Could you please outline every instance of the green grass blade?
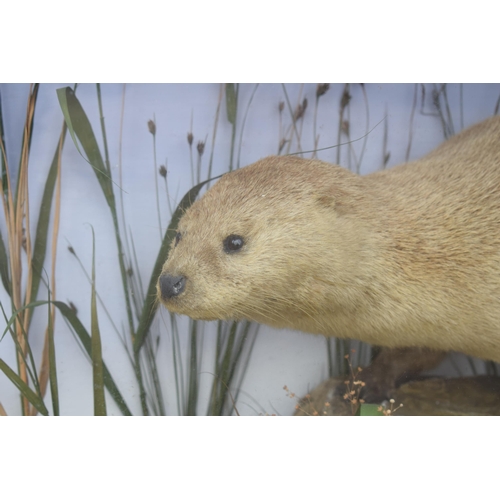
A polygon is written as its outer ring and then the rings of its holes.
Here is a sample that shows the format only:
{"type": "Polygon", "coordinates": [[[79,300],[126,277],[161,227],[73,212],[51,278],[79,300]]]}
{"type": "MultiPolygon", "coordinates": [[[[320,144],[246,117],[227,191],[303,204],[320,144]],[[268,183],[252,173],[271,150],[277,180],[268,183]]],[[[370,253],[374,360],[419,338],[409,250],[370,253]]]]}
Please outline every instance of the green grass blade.
{"type": "Polygon", "coordinates": [[[141,349],[154,317],[158,304],[156,290],[157,282],[163,265],[167,259],[172,240],[175,236],[178,223],[185,211],[195,200],[203,186],[209,182],[217,178],[217,177],[199,183],[188,191],[180,202],[173,215],[162,242],[152,273],[149,283],[143,308],[137,329],[134,344],[134,349],[136,353],[141,349]]]}
{"type": "MultiPolygon", "coordinates": [[[[8,257],[5,245],[1,233],[0,234],[0,275],[3,285],[10,297],[11,293],[11,285],[9,275],[8,257]]],[[[2,195],[7,197],[7,168],[4,156],[0,149],[0,174],[2,189],[2,195]]],[[[0,96],[0,142],[3,146],[6,153],[7,147],[5,140],[3,121],[2,102],[1,93],[0,96]]],[[[8,214],[4,214],[5,218],[8,214]]]]}
{"type": "Polygon", "coordinates": [[[160,338],[152,339],[151,336],[147,336],[145,344],[145,359],[150,381],[152,387],[150,391],[151,401],[150,400],[155,415],[160,416],[166,415],[164,400],[161,385],[161,379],[158,370],[157,358],[159,342],[160,338]]]}
{"type": "Polygon", "coordinates": [[[219,381],[218,374],[220,370],[220,363],[222,348],[222,340],[223,334],[222,329],[225,324],[223,321],[217,321],[217,328],[216,345],[214,361],[214,379],[212,385],[210,400],[207,415],[216,415],[217,406],[219,397],[219,381]]]}
{"type": "Polygon", "coordinates": [[[92,227],[92,234],[93,245],[92,254],[92,277],[91,300],[91,354],[93,369],[94,416],[107,416],[104,388],[104,380],[103,369],[102,350],[100,333],[98,319],[96,299],[95,278],[95,235],[92,227]]]}
{"type": "MultiPolygon", "coordinates": [[[[33,249],[31,298],[36,299],[38,292],[41,276],[46,254],[48,231],[49,227],[53,196],[57,174],[59,158],[59,140],[56,149],[46,181],[39,212],[39,216],[36,230],[35,243],[33,249]]],[[[63,146],[67,128],[64,123],[62,133],[63,146]]]]}
{"type": "MultiPolygon", "coordinates": [[[[2,153],[0,149],[0,163],[1,169],[0,174],[1,178],[2,192],[3,196],[7,196],[8,191],[7,184],[7,173],[4,155],[2,153]]],[[[5,141],[5,138],[3,122],[2,97],[0,92],[0,141],[3,145],[6,154],[7,156],[7,145],[5,141]]]]}
{"type": "Polygon", "coordinates": [[[114,195],[112,187],[112,180],[107,174],[105,165],[95,136],[89,120],[74,92],[70,87],[65,87],[57,90],[57,94],[62,111],[71,136],[75,145],[82,156],[89,162],[93,169],[104,194],[107,202],[111,209],[115,209],[114,195]],[[78,140],[86,154],[84,156],[78,145],[78,140]]]}
{"type": "Polygon", "coordinates": [[[0,234],[0,275],[3,285],[10,297],[11,295],[11,283],[9,278],[9,274],[8,257],[6,249],[1,233],[0,234]]]}
{"type": "Polygon", "coordinates": [[[198,347],[198,322],[193,320],[191,322],[189,360],[188,377],[188,386],[187,407],[185,413],[188,416],[196,416],[199,390],[199,377],[198,354],[197,355],[198,347]]]}
{"type": "Polygon", "coordinates": [[[208,412],[209,415],[222,415],[224,405],[228,392],[228,377],[231,357],[233,349],[237,326],[238,322],[233,322],[230,327],[226,322],[218,321],[216,355],[214,372],[214,380],[212,386],[211,400],[208,412]]]}
{"type": "Polygon", "coordinates": [[[100,84],[98,82],[96,85],[98,101],[99,112],[101,125],[101,129],[103,137],[103,141],[105,156],[105,161],[106,171],[109,177],[111,175],[111,171],[109,158],[108,143],[106,134],[104,114],[103,111],[101,92],[100,84]]]}
{"type": "Polygon", "coordinates": [[[179,332],[176,317],[173,313],[169,313],[171,329],[171,339],[172,353],[174,372],[175,391],[176,397],[178,415],[182,415],[182,410],[184,407],[184,382],[182,360],[179,344],[179,332]]]}
{"type": "MultiPolygon", "coordinates": [[[[235,401],[238,401],[239,396],[241,387],[244,379],[246,375],[251,358],[252,353],[258,336],[260,325],[255,325],[254,323],[253,327],[255,328],[253,332],[247,330],[243,339],[242,344],[244,343],[247,346],[245,350],[245,356],[243,359],[239,359],[238,362],[239,379],[235,386],[235,391],[233,395],[235,401]]],[[[239,358],[242,353],[238,353],[239,358]]],[[[243,350],[243,345],[242,346],[242,352],[243,350]]]]}
{"type": "Polygon", "coordinates": [[[226,83],[225,88],[226,101],[227,117],[229,122],[234,126],[236,121],[237,103],[237,99],[236,94],[235,87],[234,83],[226,83]]]}
{"type": "Polygon", "coordinates": [[[48,411],[44,403],[42,398],[35,393],[4,361],[0,358],[0,369],[6,376],[18,389],[21,393],[42,415],[46,416],[48,415],[48,411]]]}
{"type": "Polygon", "coordinates": [[[255,340],[257,336],[257,331],[251,336],[250,329],[253,323],[246,321],[239,324],[239,334],[237,339],[237,343],[234,349],[233,348],[234,353],[230,368],[228,380],[228,391],[231,387],[231,385],[236,376],[237,371],[241,372],[239,382],[235,386],[235,392],[232,396],[236,402],[238,396],[240,387],[244,377],[249,361],[255,340]],[[250,341],[250,348],[246,354],[246,360],[243,356],[245,345],[250,341]]]}
{"type": "Polygon", "coordinates": [[[49,368],[49,378],[54,416],[60,416],[59,396],[57,378],[55,345],[54,334],[54,330],[52,320],[50,295],[50,291],[49,289],[48,326],[48,346],[49,368]]]}
{"type": "Polygon", "coordinates": [[[226,100],[227,115],[228,119],[232,126],[231,142],[230,151],[230,160],[229,164],[228,171],[233,171],[233,161],[235,145],[236,131],[236,119],[237,115],[238,95],[238,85],[230,84],[226,84],[225,88],[226,100]]]}
{"type": "Polygon", "coordinates": [[[218,396],[216,406],[216,415],[222,415],[224,407],[230,388],[229,388],[231,381],[231,359],[233,356],[234,346],[237,334],[238,322],[233,322],[227,335],[228,336],[222,361],[216,373],[218,386],[218,396]]]}

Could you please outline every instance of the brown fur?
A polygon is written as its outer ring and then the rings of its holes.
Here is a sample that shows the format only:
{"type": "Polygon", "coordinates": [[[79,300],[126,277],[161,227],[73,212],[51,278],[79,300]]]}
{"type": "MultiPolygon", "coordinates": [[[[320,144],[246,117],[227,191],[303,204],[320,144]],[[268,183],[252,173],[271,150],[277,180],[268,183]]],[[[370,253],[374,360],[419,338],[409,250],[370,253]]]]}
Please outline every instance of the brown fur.
{"type": "Polygon", "coordinates": [[[355,338],[374,344],[392,347],[426,347],[443,350],[454,350],[500,362],[500,118],[494,117],[454,137],[420,160],[365,176],[358,176],[343,168],[315,160],[306,160],[291,156],[265,158],[248,167],[226,175],[185,213],[177,229],[183,237],[171,251],[161,276],[185,276],[185,289],[180,295],[170,298],[162,297],[160,284],[159,297],[169,310],[198,319],[249,319],[280,328],[289,328],[330,336],[355,338]],[[243,237],[245,244],[239,252],[229,254],[223,251],[223,241],[230,233],[243,237]]]}

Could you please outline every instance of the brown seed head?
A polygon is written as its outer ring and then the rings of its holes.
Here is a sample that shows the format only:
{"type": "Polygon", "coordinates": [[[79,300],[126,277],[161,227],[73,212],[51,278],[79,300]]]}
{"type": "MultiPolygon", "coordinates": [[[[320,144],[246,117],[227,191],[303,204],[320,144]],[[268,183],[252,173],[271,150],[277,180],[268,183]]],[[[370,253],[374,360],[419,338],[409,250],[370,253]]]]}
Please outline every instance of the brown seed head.
{"type": "Polygon", "coordinates": [[[342,124],[341,129],[344,134],[348,136],[350,131],[350,124],[348,120],[343,120],[342,124]]]}
{"type": "Polygon", "coordinates": [[[167,170],[165,166],[163,165],[161,165],[159,169],[159,174],[164,178],[166,178],[167,174],[167,170]]]}
{"type": "Polygon", "coordinates": [[[316,96],[318,98],[325,94],[329,89],[330,85],[331,84],[326,83],[324,84],[319,84],[317,85],[316,96]]]}
{"type": "Polygon", "coordinates": [[[305,97],[301,105],[300,103],[297,108],[295,113],[294,120],[297,121],[303,117],[306,109],[307,107],[307,103],[308,103],[306,98],[305,97]]]}
{"type": "Polygon", "coordinates": [[[344,109],[349,103],[351,99],[351,96],[347,88],[345,88],[341,98],[341,104],[340,102],[341,109],[344,109]]]}
{"type": "Polygon", "coordinates": [[[149,132],[153,135],[157,134],[156,133],[156,125],[154,121],[153,120],[149,120],[148,122],[148,126],[149,132]]]}
{"type": "Polygon", "coordinates": [[[193,135],[190,131],[187,135],[187,139],[189,146],[192,146],[193,140],[193,135]]]}
{"type": "Polygon", "coordinates": [[[199,141],[197,145],[197,148],[199,156],[202,156],[204,152],[205,144],[205,142],[203,141],[199,141]]]}

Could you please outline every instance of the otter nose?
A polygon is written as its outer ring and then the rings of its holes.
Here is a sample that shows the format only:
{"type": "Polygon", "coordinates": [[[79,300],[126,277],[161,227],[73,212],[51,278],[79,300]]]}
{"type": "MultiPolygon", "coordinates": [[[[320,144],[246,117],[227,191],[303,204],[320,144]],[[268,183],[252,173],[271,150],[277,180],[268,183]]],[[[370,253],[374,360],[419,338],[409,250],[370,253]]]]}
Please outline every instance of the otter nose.
{"type": "Polygon", "coordinates": [[[168,274],[162,274],[159,279],[159,286],[161,293],[162,299],[166,300],[179,295],[183,292],[185,288],[186,278],[183,276],[175,276],[168,274]]]}

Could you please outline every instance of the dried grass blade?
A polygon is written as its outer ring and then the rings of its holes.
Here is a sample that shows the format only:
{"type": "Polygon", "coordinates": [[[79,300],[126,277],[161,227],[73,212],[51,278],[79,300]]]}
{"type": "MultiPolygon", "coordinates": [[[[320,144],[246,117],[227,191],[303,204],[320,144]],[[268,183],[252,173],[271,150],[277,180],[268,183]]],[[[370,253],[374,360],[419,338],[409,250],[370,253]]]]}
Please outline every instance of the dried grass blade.
{"type": "Polygon", "coordinates": [[[33,133],[32,134],[35,114],[37,98],[40,84],[31,84],[30,89],[27,108],[22,141],[22,145],[19,168],[18,169],[18,178],[16,184],[16,190],[17,190],[15,199],[18,200],[19,190],[24,184],[22,178],[27,172],[27,165],[30,152],[33,133]]]}
{"type": "Polygon", "coordinates": [[[19,376],[0,358],[0,369],[7,377],[18,389],[21,393],[42,415],[46,416],[48,415],[48,411],[43,401],[19,376]]]}

